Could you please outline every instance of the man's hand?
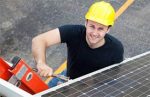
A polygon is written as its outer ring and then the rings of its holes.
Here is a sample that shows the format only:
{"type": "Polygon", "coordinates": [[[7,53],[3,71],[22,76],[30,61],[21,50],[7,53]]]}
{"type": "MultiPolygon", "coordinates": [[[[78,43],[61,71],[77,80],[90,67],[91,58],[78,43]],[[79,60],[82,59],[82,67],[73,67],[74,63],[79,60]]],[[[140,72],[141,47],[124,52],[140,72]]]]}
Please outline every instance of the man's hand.
{"type": "Polygon", "coordinates": [[[37,64],[38,74],[39,72],[40,76],[44,76],[44,77],[48,76],[52,76],[53,72],[53,69],[48,66],[49,65],[43,64],[37,64]]]}

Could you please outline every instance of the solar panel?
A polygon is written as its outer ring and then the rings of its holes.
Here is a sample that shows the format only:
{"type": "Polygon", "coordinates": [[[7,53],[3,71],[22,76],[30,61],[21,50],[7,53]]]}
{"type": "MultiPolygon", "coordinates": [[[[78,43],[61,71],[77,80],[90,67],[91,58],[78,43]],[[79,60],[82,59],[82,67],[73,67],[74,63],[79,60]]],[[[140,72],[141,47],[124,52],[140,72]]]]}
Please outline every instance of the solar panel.
{"type": "Polygon", "coordinates": [[[150,97],[150,54],[147,54],[143,56],[130,61],[124,62],[111,68],[105,70],[105,71],[93,74],[94,75],[81,79],[83,80],[76,81],[76,82],[66,86],[58,89],[54,91],[49,92],[42,95],[42,97],[150,97]]]}

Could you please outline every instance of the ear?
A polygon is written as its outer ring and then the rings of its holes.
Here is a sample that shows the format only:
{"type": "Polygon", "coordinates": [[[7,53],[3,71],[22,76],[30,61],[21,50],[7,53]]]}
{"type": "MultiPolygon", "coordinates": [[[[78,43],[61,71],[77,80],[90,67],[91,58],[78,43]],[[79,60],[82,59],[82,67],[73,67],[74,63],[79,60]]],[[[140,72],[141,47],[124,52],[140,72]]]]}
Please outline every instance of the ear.
{"type": "Polygon", "coordinates": [[[85,25],[86,28],[87,24],[88,20],[86,18],[85,25]]]}
{"type": "Polygon", "coordinates": [[[106,33],[108,33],[110,31],[110,27],[109,27],[106,33]]]}

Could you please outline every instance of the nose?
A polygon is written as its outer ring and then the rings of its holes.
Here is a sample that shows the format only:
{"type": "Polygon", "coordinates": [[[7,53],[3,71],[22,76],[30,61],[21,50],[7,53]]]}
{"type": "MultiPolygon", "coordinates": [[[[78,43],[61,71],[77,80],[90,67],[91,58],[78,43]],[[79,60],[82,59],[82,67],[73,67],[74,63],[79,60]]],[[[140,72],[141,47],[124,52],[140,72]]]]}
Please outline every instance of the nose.
{"type": "Polygon", "coordinates": [[[92,34],[94,37],[98,37],[98,32],[95,28],[95,31],[94,29],[92,34]]]}

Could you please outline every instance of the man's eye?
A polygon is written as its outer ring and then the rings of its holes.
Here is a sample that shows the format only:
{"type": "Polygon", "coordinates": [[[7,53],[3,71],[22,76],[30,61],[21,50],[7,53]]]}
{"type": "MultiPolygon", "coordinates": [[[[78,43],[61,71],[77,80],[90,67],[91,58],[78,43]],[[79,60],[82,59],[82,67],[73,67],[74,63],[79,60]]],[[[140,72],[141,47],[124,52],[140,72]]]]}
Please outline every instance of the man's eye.
{"type": "Polygon", "coordinates": [[[102,28],[97,29],[100,31],[101,31],[105,30],[102,28]]]}
{"type": "Polygon", "coordinates": [[[94,28],[94,26],[89,26],[92,28],[94,28]]]}

